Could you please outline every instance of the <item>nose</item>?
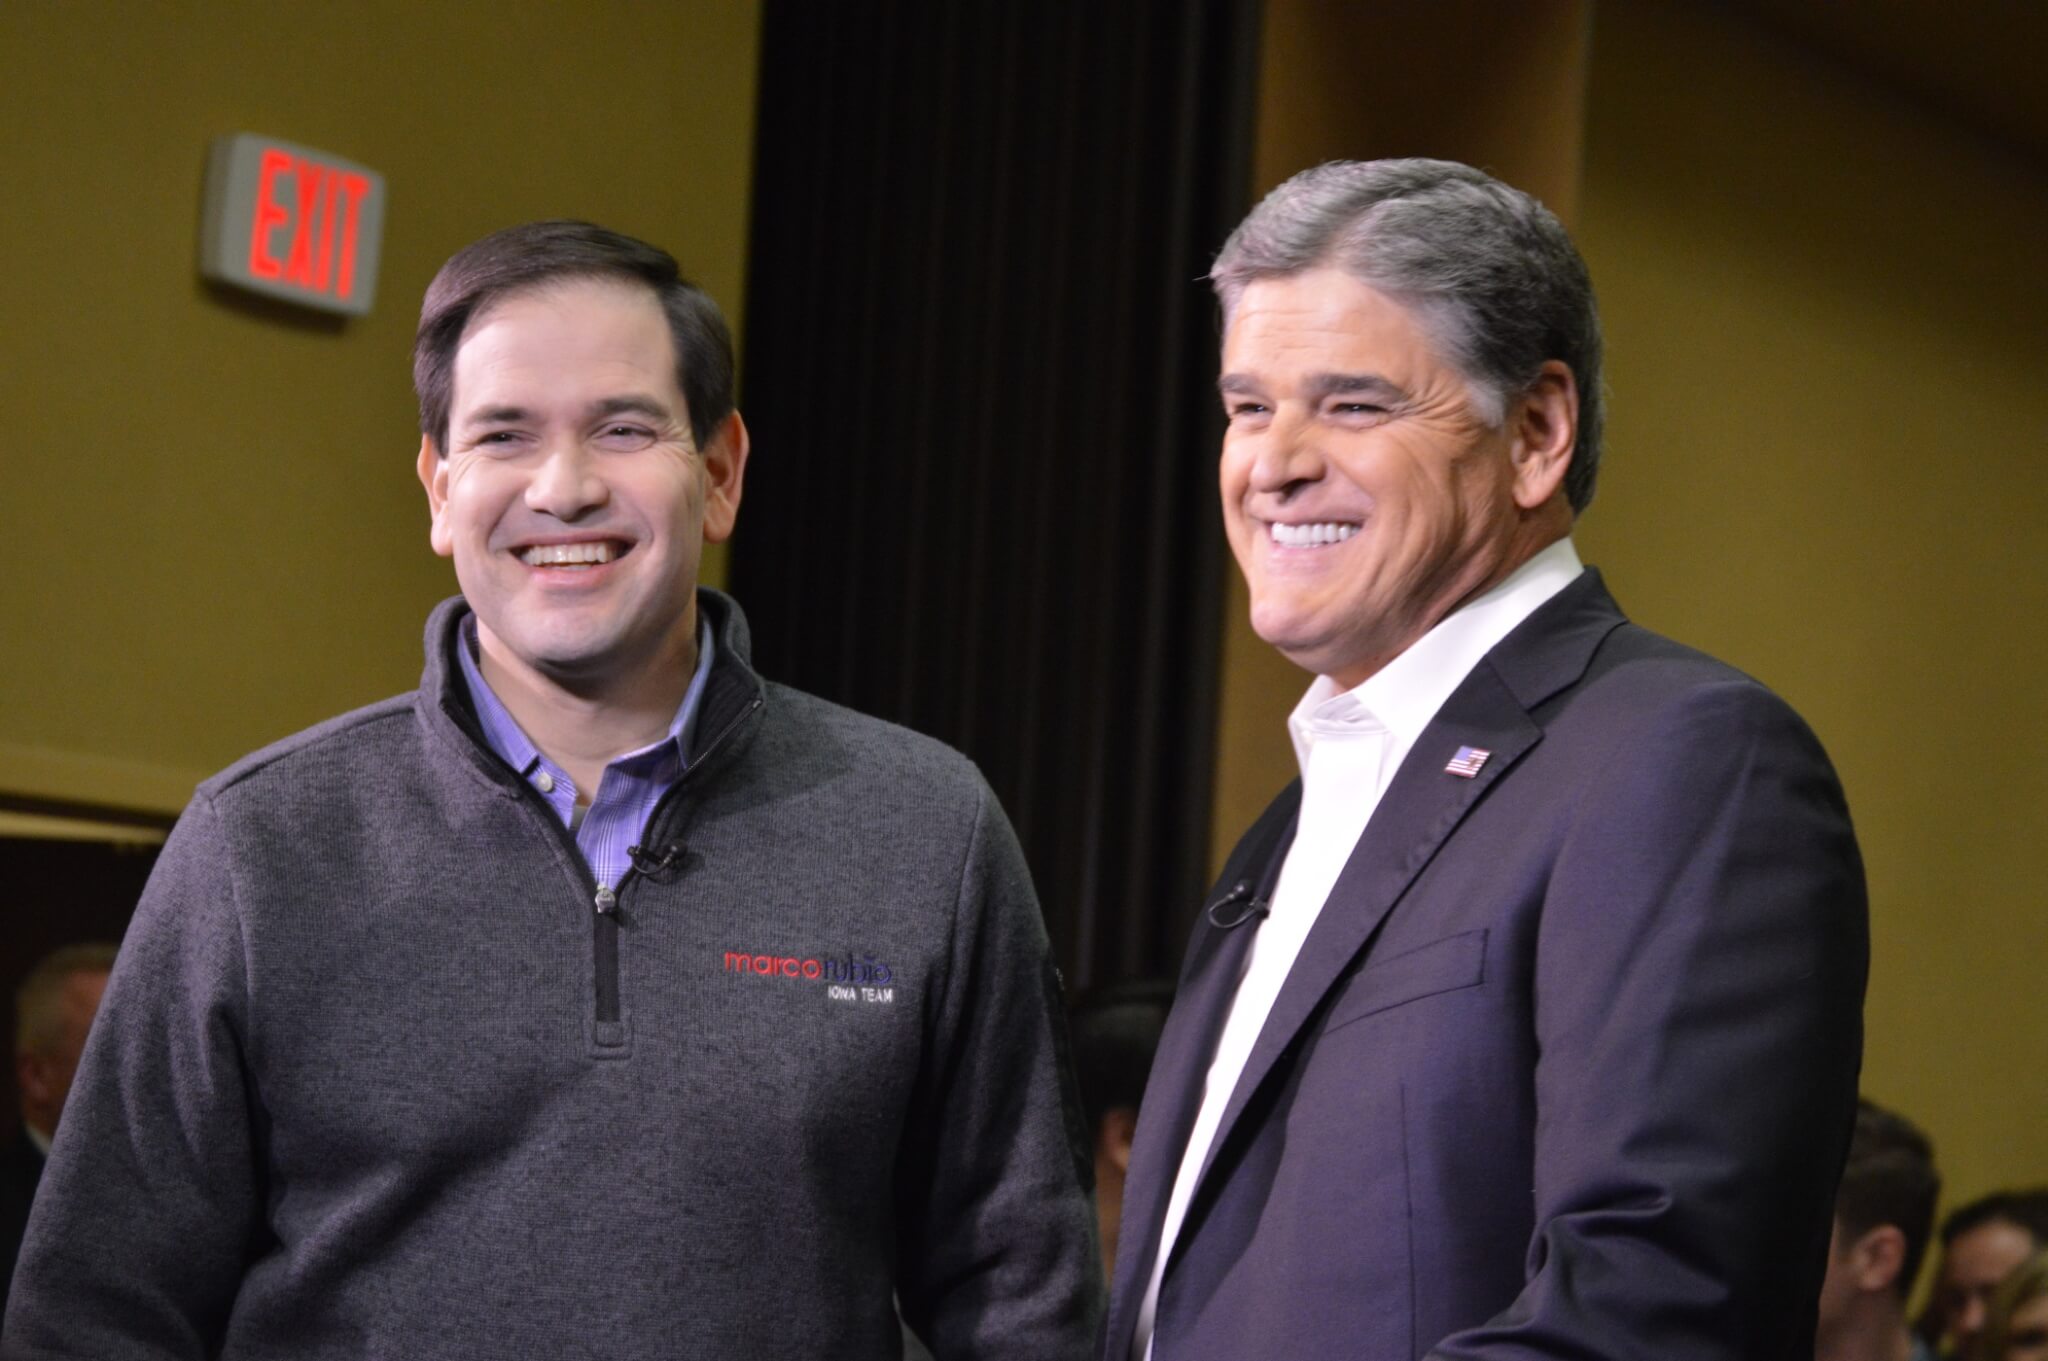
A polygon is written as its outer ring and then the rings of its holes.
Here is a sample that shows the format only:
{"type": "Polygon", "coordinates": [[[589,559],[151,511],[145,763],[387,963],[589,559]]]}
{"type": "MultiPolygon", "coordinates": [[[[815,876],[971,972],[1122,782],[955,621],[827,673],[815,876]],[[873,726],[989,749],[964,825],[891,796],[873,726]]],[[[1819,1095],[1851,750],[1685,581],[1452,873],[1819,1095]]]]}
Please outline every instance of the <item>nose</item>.
{"type": "Polygon", "coordinates": [[[525,502],[528,508],[564,521],[573,521],[604,505],[608,498],[608,487],[601,474],[595,454],[576,439],[561,439],[545,452],[526,489],[525,502]]]}
{"type": "Polygon", "coordinates": [[[1325,464],[1307,418],[1282,404],[1265,429],[1257,434],[1250,470],[1250,485],[1252,491],[1287,495],[1303,484],[1318,480],[1323,474],[1325,464]]]}

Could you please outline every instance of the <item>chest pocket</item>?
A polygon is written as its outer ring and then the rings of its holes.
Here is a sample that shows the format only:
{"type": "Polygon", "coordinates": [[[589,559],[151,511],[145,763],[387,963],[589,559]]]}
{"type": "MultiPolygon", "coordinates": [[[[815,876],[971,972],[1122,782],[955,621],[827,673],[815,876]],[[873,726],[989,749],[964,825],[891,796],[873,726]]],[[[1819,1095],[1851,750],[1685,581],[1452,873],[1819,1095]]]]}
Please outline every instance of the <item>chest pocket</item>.
{"type": "Polygon", "coordinates": [[[1392,1008],[1433,995],[1476,986],[1484,982],[1487,930],[1479,929],[1454,935],[1371,962],[1358,972],[1330,1012],[1323,1028],[1327,1033],[1392,1008]]]}

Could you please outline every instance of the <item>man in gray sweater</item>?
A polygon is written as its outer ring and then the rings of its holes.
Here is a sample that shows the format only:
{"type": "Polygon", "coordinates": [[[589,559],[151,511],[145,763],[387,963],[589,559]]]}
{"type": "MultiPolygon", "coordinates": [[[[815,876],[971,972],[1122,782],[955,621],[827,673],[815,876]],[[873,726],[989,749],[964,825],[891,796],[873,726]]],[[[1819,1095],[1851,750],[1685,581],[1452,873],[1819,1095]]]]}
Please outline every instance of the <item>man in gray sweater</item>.
{"type": "Polygon", "coordinates": [[[663,251],[587,224],[555,222],[503,231],[456,254],[428,289],[415,354],[433,547],[452,558],[463,595],[433,612],[420,690],[328,722],[249,757],[201,786],[165,850],[123,948],[29,1227],[0,1349],[6,1357],[895,1358],[901,1315],[941,1360],[1085,1355],[1098,1319],[1101,1274],[1044,930],[1011,829],[972,765],[935,743],[756,677],[741,611],[695,582],[702,544],[732,532],[748,454],[724,322],[663,251]]]}

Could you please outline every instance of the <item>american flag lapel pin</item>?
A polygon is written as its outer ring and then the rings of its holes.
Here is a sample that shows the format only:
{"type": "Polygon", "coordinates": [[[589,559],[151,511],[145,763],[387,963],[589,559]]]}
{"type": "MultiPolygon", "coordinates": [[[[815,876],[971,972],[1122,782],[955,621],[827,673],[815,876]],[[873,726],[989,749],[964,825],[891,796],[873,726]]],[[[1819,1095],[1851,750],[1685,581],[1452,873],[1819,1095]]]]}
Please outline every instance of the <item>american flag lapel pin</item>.
{"type": "Polygon", "coordinates": [[[1446,773],[1469,779],[1476,777],[1490,756],[1490,751],[1469,746],[1460,746],[1454,756],[1444,768],[1446,773]]]}

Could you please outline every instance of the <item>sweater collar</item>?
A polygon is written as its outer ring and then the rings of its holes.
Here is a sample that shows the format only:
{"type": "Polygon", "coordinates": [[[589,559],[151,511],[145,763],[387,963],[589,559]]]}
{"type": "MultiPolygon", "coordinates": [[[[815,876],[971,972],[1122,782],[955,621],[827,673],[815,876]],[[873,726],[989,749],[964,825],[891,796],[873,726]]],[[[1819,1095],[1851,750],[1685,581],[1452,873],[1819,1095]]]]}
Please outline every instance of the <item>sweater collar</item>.
{"type": "MultiPolygon", "coordinates": [[[[751,667],[751,637],[743,612],[731,597],[707,587],[697,588],[698,611],[714,637],[712,664],[694,720],[693,759],[726,754],[724,749],[737,747],[747,720],[766,703],[766,686],[751,667]]],[[[425,660],[420,689],[423,718],[457,738],[475,763],[501,785],[517,789],[517,777],[490,748],[462,675],[458,655],[465,623],[474,613],[460,595],[442,601],[430,614],[425,631],[425,660]]]]}

